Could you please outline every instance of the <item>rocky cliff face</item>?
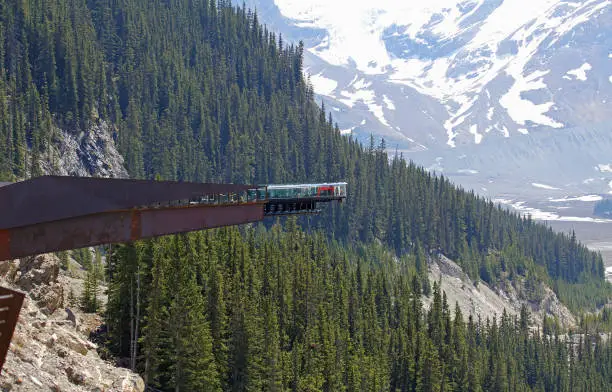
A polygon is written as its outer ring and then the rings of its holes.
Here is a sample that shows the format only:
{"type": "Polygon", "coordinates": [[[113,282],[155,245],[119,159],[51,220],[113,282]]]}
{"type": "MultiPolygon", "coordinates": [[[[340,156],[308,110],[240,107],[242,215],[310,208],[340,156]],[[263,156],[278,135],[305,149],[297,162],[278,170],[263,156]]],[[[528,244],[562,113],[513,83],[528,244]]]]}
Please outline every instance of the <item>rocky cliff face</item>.
{"type": "Polygon", "coordinates": [[[42,172],[46,174],[91,177],[89,176],[100,177],[127,178],[128,173],[124,166],[124,160],[117,148],[115,141],[117,131],[116,127],[101,119],[95,119],[86,130],[77,134],[64,130],[56,129],[56,142],[50,146],[50,152],[40,164],[42,172]]]}
{"type": "MultiPolygon", "coordinates": [[[[541,325],[543,320],[544,316],[556,316],[563,327],[576,327],[576,320],[567,307],[561,303],[554,292],[545,285],[541,285],[542,296],[538,301],[529,301],[525,299],[523,284],[520,280],[502,285],[498,288],[491,288],[483,282],[474,285],[471,279],[463,271],[461,267],[448,258],[442,256],[438,258],[433,258],[429,264],[429,277],[431,281],[440,282],[442,291],[446,293],[451,309],[457,303],[464,315],[479,316],[483,319],[495,317],[499,318],[504,310],[511,316],[518,315],[523,304],[531,311],[531,322],[536,325],[541,325]]],[[[425,305],[429,306],[432,298],[424,298],[425,305]]]]}
{"type": "Polygon", "coordinates": [[[70,321],[64,308],[67,304],[67,297],[71,286],[75,281],[63,275],[59,268],[60,260],[53,255],[41,255],[0,264],[0,285],[28,291],[4,366],[0,375],[0,387],[2,391],[91,391],[144,392],[144,381],[137,375],[125,369],[118,368],[100,358],[97,353],[95,344],[87,340],[90,331],[102,322],[98,316],[80,313],[77,308],[71,308],[77,322],[70,321]]]}

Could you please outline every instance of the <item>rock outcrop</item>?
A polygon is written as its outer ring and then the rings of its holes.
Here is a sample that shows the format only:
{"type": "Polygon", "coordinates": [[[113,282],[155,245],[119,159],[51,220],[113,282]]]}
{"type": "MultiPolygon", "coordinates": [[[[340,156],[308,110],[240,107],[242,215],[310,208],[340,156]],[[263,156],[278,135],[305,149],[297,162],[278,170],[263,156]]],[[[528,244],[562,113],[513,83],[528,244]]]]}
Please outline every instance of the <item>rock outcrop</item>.
{"type": "MultiPolygon", "coordinates": [[[[531,311],[531,320],[534,325],[542,325],[543,316],[556,316],[562,326],[571,327],[576,326],[576,320],[567,307],[561,303],[555,293],[545,285],[541,284],[542,298],[537,301],[528,301],[520,293],[523,289],[523,283],[519,280],[502,284],[495,288],[490,287],[482,281],[475,285],[469,277],[463,271],[459,265],[442,255],[431,259],[429,265],[429,277],[431,281],[440,282],[442,291],[446,292],[449,305],[454,309],[454,304],[458,303],[465,317],[470,314],[486,319],[495,316],[499,319],[504,309],[510,315],[518,315],[523,304],[531,311]]],[[[431,298],[424,297],[423,301],[426,306],[431,305],[431,298]]]]}
{"type": "Polygon", "coordinates": [[[574,327],[577,325],[575,316],[570,311],[558,298],[552,289],[542,284],[543,294],[542,299],[536,302],[529,302],[530,309],[535,318],[541,323],[544,316],[550,317],[555,316],[559,321],[562,326],[569,327],[574,327]]]}
{"type": "Polygon", "coordinates": [[[67,318],[65,294],[76,281],[62,275],[59,268],[60,262],[58,258],[49,254],[3,263],[0,268],[0,284],[13,288],[24,290],[27,294],[3,369],[0,375],[0,391],[60,391],[64,392],[83,391],[144,392],[144,384],[140,376],[122,368],[118,368],[100,358],[97,352],[97,345],[86,339],[90,331],[102,322],[99,316],[79,313],[76,308],[69,308],[79,320],[86,320],[77,325],[67,318]]]}
{"type": "Polygon", "coordinates": [[[114,136],[117,132],[115,128],[104,120],[96,119],[89,126],[86,131],[77,133],[60,129],[56,129],[55,143],[50,146],[50,152],[45,160],[41,161],[41,169],[45,174],[80,176],[87,177],[91,176],[100,177],[127,178],[128,173],[124,166],[124,159],[117,149],[114,136]]]}
{"type": "MultiPolygon", "coordinates": [[[[449,304],[453,310],[456,302],[459,306],[465,318],[470,314],[475,317],[480,316],[483,320],[495,316],[499,318],[505,308],[508,314],[513,315],[517,314],[520,309],[520,303],[511,301],[506,297],[500,295],[485,284],[480,281],[476,286],[466,273],[465,274],[460,266],[451,260],[443,256],[432,258],[429,264],[429,277],[431,281],[439,282],[441,286],[441,290],[445,292],[447,296],[449,304]]],[[[423,301],[425,306],[429,307],[433,298],[424,297],[423,301]]]]}

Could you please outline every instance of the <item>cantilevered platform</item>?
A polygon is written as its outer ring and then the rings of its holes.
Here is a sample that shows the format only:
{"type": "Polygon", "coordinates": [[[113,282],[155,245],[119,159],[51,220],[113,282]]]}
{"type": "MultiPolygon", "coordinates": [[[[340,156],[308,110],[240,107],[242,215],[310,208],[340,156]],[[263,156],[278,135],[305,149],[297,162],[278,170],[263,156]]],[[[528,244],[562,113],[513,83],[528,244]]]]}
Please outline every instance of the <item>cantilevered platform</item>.
{"type": "Polygon", "coordinates": [[[44,253],[112,243],[119,243],[171,234],[260,221],[266,216],[318,213],[317,203],[343,200],[346,196],[346,183],[304,184],[259,186],[231,184],[209,184],[163,181],[46,176],[16,183],[0,183],[0,261],[44,253]]]}
{"type": "MultiPolygon", "coordinates": [[[[312,213],[318,213],[317,202],[342,201],[346,196],[346,183],[256,186],[229,184],[207,184],[161,181],[45,176],[17,183],[0,183],[0,261],[44,253],[112,243],[126,242],[170,234],[260,221],[266,216],[312,213]]],[[[3,310],[0,315],[0,370],[4,361],[24,297],[23,293],[0,287],[0,306],[3,310]]]]}

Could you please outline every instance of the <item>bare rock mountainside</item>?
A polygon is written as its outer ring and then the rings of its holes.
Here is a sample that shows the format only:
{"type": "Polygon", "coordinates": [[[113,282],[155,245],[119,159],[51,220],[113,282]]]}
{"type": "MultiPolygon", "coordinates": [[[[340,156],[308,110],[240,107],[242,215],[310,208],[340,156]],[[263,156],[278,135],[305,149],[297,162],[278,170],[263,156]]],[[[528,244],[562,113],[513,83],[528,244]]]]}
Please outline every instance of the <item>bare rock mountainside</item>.
{"type": "Polygon", "coordinates": [[[116,367],[112,364],[101,359],[97,353],[97,346],[88,339],[89,333],[101,323],[99,316],[81,313],[76,306],[68,308],[74,316],[74,320],[69,317],[65,309],[69,292],[82,281],[69,279],[60,272],[60,261],[55,255],[47,254],[0,264],[0,281],[1,285],[28,292],[26,297],[4,366],[0,375],[0,390],[5,391],[97,391],[140,392],[144,391],[144,383],[140,377],[126,369],[116,367]]]}
{"type": "MultiPolygon", "coordinates": [[[[519,315],[521,307],[524,304],[531,313],[531,321],[534,325],[541,326],[544,317],[556,317],[562,327],[571,328],[576,326],[576,319],[566,306],[561,302],[553,291],[543,283],[539,283],[537,288],[538,294],[537,298],[527,295],[524,281],[507,281],[495,288],[490,287],[482,281],[476,284],[463,271],[459,265],[444,256],[432,258],[429,263],[429,281],[440,283],[441,290],[445,292],[451,305],[458,304],[464,314],[468,314],[485,319],[499,318],[504,310],[510,315],[519,315]]],[[[423,302],[428,308],[431,304],[432,298],[423,297],[423,302]]]]}
{"type": "Polygon", "coordinates": [[[118,130],[117,126],[99,118],[95,109],[92,114],[92,118],[84,129],[77,131],[65,129],[52,125],[53,136],[47,153],[38,160],[39,167],[34,170],[30,170],[30,174],[62,175],[87,177],[91,176],[98,177],[125,178],[130,177],[125,167],[124,158],[119,151],[116,141],[118,130]]]}
{"type": "Polygon", "coordinates": [[[518,188],[532,200],[558,195],[605,194],[612,192],[612,161],[610,156],[612,104],[612,0],[436,0],[427,2],[395,0],[378,2],[342,0],[249,0],[246,4],[257,9],[259,18],[289,41],[303,40],[305,50],[305,70],[319,98],[333,114],[341,129],[364,141],[372,134],[386,139],[390,151],[398,150],[416,162],[446,175],[466,186],[493,198],[518,188]]]}
{"type": "Polygon", "coordinates": [[[128,178],[128,173],[124,166],[124,159],[117,149],[113,136],[115,132],[114,126],[103,120],[96,120],[91,123],[86,130],[77,134],[56,128],[57,137],[55,143],[51,145],[49,156],[40,161],[42,172],[46,174],[59,175],[94,176],[103,177],[128,178]]]}

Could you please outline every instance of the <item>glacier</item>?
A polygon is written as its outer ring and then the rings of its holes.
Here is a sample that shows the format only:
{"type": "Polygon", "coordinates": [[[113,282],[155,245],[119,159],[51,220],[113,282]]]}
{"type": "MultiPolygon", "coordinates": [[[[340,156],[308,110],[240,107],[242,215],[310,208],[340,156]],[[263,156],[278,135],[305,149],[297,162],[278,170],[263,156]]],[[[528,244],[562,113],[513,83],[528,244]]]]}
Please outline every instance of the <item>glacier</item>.
{"type": "MultiPolygon", "coordinates": [[[[509,136],[512,131],[526,135],[532,127],[561,128],[567,125],[551,114],[556,105],[554,98],[539,103],[524,97],[525,93],[547,89],[545,78],[551,69],[534,69],[530,62],[544,49],[549,48],[564,39],[564,35],[608,9],[612,3],[608,0],[569,1],[551,0],[440,0],[422,1],[382,0],[376,2],[361,0],[274,0],[280,14],[300,28],[310,28],[325,32],[321,39],[307,49],[311,54],[326,64],[347,69],[364,84],[364,78],[383,78],[388,82],[409,87],[442,103],[447,118],[438,120],[446,135],[446,145],[455,148],[459,135],[472,133],[472,139],[477,145],[482,139],[473,133],[474,125],[509,136]],[[486,86],[504,77],[505,85],[496,100],[491,98],[486,86]],[[481,116],[480,107],[485,90],[489,100],[487,118],[481,116]],[[495,109],[506,111],[499,115],[502,119],[495,121],[492,114],[495,109]]],[[[342,90],[338,98],[351,108],[356,101],[362,101],[382,126],[391,128],[397,126],[382,113],[383,101],[395,99],[375,89],[355,86],[355,91],[342,90]]],[[[586,62],[562,75],[581,81],[586,80],[585,73],[591,69],[591,64],[586,62]]],[[[330,95],[329,88],[318,88],[315,83],[315,90],[322,95],[330,95]]],[[[385,105],[391,112],[400,105],[385,105]]]]}

